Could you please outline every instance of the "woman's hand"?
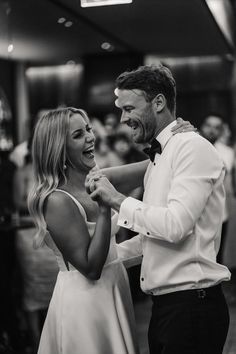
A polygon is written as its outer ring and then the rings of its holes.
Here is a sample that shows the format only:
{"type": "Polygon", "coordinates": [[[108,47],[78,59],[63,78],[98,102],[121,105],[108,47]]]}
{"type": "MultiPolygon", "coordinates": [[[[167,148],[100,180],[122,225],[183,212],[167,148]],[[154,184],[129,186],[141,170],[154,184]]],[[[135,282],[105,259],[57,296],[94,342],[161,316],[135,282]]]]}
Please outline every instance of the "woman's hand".
{"type": "Polygon", "coordinates": [[[90,176],[86,185],[86,190],[90,193],[90,197],[100,205],[98,206],[104,207],[108,206],[116,210],[119,210],[120,205],[125,198],[122,194],[118,192],[115,188],[104,175],[103,175],[99,173],[98,174],[94,174],[90,176]]]}
{"type": "Polygon", "coordinates": [[[184,121],[182,118],[178,117],[177,119],[177,123],[171,130],[173,135],[178,134],[176,133],[190,132],[192,131],[197,132],[197,128],[196,128],[188,121],[184,121]]]}

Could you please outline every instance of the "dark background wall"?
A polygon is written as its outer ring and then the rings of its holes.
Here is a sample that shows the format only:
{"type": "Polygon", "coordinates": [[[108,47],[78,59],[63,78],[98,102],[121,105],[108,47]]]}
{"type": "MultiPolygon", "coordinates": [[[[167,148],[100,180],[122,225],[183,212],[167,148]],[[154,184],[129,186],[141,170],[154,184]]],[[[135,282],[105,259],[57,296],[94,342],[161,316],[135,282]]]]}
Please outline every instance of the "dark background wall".
{"type": "Polygon", "coordinates": [[[16,62],[7,60],[1,59],[0,60],[0,86],[4,93],[6,97],[10,107],[12,114],[12,125],[11,123],[13,138],[15,142],[16,136],[16,126],[15,121],[16,123],[15,110],[15,63],[16,62]]]}
{"type": "MultiPolygon", "coordinates": [[[[109,112],[116,112],[119,116],[119,111],[114,104],[115,97],[114,92],[114,83],[117,76],[123,71],[133,69],[144,63],[144,57],[140,54],[132,54],[112,54],[87,56],[82,61],[82,70],[79,74],[60,75],[54,71],[48,71],[43,75],[27,75],[31,108],[31,114],[36,114],[39,109],[44,108],[54,108],[60,105],[67,105],[86,108],[90,116],[95,116],[101,119],[109,112]]],[[[176,80],[177,86],[177,115],[189,120],[198,128],[206,116],[213,113],[221,115],[225,121],[231,125],[232,119],[232,99],[231,84],[233,68],[233,61],[229,58],[214,57],[212,58],[203,58],[163,59],[162,62],[170,68],[176,80]]]]}

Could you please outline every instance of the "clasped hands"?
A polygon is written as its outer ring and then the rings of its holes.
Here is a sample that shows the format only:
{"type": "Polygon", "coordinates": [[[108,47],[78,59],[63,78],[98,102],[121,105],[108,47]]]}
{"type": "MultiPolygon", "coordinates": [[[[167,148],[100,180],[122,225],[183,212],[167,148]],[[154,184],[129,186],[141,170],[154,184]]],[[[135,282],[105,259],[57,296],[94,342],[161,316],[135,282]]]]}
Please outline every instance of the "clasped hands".
{"type": "Polygon", "coordinates": [[[115,208],[116,201],[126,198],[121,194],[120,194],[110,182],[106,176],[102,173],[103,172],[96,167],[95,166],[89,173],[86,178],[85,183],[86,190],[90,195],[91,199],[97,202],[101,205],[110,206],[108,207],[115,208]]]}

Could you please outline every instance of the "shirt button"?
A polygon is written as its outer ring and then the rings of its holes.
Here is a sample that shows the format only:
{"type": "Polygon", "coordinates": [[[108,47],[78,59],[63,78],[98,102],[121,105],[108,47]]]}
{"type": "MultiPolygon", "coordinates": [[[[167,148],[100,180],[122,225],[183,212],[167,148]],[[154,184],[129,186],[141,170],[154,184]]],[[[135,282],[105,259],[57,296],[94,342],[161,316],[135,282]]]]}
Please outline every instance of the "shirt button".
{"type": "Polygon", "coordinates": [[[154,163],[154,167],[156,165],[155,161],[154,163]]]}
{"type": "Polygon", "coordinates": [[[128,223],[125,219],[124,224],[126,225],[128,223]]]}
{"type": "Polygon", "coordinates": [[[147,232],[147,235],[150,235],[150,232],[147,232]]]}
{"type": "Polygon", "coordinates": [[[144,278],[142,276],[141,281],[144,281],[144,278]]]}

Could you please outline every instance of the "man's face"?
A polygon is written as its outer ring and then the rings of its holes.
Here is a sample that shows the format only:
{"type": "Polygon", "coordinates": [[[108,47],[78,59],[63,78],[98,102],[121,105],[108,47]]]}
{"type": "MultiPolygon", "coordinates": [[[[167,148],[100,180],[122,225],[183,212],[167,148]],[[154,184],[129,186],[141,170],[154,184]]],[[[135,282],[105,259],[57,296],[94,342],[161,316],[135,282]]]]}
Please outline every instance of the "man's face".
{"type": "Polygon", "coordinates": [[[121,123],[127,124],[131,129],[133,139],[135,143],[145,143],[150,142],[155,136],[157,129],[157,117],[155,113],[154,106],[153,102],[147,102],[145,98],[144,93],[140,90],[136,89],[132,90],[122,90],[116,89],[115,94],[116,92],[117,98],[115,104],[122,110],[121,123]]]}
{"type": "Polygon", "coordinates": [[[216,116],[208,116],[202,126],[201,130],[204,137],[213,144],[221,137],[222,133],[222,119],[216,116]]]}

